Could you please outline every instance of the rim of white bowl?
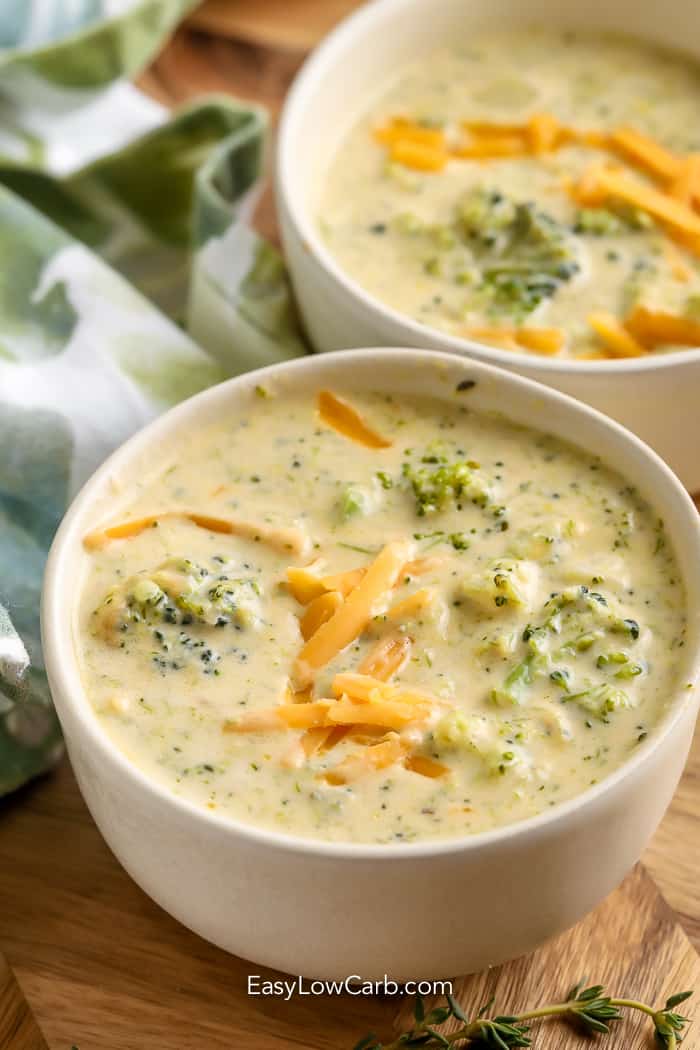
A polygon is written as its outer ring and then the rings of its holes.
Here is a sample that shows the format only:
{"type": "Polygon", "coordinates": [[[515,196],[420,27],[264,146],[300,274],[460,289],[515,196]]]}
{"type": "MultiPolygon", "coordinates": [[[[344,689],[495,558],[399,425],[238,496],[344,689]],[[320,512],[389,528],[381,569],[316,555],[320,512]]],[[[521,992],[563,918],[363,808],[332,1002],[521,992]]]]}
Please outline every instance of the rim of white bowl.
{"type": "Polygon", "coordinates": [[[373,296],[345,272],[325,246],[307,208],[290,190],[291,170],[294,166],[300,137],[295,128],[303,118],[303,110],[309,98],[321,89],[325,73],[336,66],[339,52],[356,38],[362,38],[376,23],[397,17],[404,8],[416,6],[417,0],[373,0],[343,19],[322,41],[306,60],[294,80],[282,110],[278,132],[275,168],[275,191],[281,206],[307,251],[321,269],[371,316],[395,326],[397,340],[404,332],[413,338],[429,341],[433,333],[444,344],[439,351],[481,355],[479,359],[510,369],[519,365],[552,374],[588,374],[595,375],[636,373],[680,365],[700,359],[700,346],[663,353],[651,352],[645,357],[595,360],[556,359],[525,352],[516,354],[470,339],[459,337],[416,321],[373,296]]]}
{"type": "MultiPolygon", "coordinates": [[[[468,378],[492,378],[517,390],[535,392],[544,400],[564,404],[571,413],[592,420],[608,429],[612,440],[632,444],[648,461],[649,468],[673,491],[687,518],[683,527],[695,535],[697,587],[700,591],[700,520],[692,500],[670,468],[648,445],[620,424],[582,402],[531,379],[485,363],[440,352],[414,348],[386,347],[342,350],[319,355],[309,355],[248,372],[204,390],[164,413],[127,440],[99,467],[76,496],[65,515],[52,544],[47,562],[41,604],[41,624],[45,663],[60,700],[56,707],[70,706],[95,752],[118,767],[119,772],[165,804],[226,833],[280,850],[345,858],[349,860],[417,858],[474,850],[545,830],[595,802],[643,765],[675,725],[698,700],[698,681],[700,677],[700,615],[687,619],[695,652],[688,659],[688,670],[664,716],[626,762],[588,789],[530,818],[473,834],[407,843],[374,843],[331,841],[277,831],[211,811],[170,791],[131,762],[102,728],[81,679],[72,628],[75,599],[70,590],[75,581],[63,566],[73,547],[83,541],[80,520],[93,501],[93,489],[99,489],[114,471],[131,462],[142,448],[156,443],[174,427],[191,422],[210,402],[223,404],[236,389],[253,391],[265,378],[334,366],[334,362],[343,362],[345,369],[355,359],[401,353],[409,364],[439,364],[466,372],[468,378]]],[[[688,574],[680,565],[684,586],[688,574]]]]}

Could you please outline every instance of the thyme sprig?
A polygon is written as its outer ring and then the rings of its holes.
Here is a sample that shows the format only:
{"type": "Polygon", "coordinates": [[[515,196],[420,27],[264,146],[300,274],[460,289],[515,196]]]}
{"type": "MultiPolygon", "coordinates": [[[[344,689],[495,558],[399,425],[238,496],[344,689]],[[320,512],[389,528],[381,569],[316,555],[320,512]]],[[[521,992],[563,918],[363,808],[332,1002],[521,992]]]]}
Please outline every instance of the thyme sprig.
{"type": "Polygon", "coordinates": [[[495,1050],[532,1046],[532,1022],[555,1018],[572,1022],[586,1035],[609,1034],[613,1023],[623,1019],[623,1010],[636,1010],[648,1016],[652,1022],[657,1043],[666,1050],[677,1050],[687,1019],[674,1009],[691,996],[691,990],[668,997],[664,1007],[657,1008],[633,999],[615,998],[605,995],[603,985],[585,986],[581,981],[569,993],[563,1002],[546,1005],[517,1015],[488,1016],[494,1000],[487,1001],[471,1021],[455,997],[447,994],[445,1005],[438,1005],[426,1011],[424,1000],[417,994],[414,1004],[414,1026],[389,1043],[381,1043],[374,1034],[367,1035],[355,1045],[354,1050],[402,1050],[415,1047],[424,1049],[468,1047],[495,1050]],[[449,1032],[438,1030],[451,1018],[461,1023],[455,1031],[449,1032]]]}

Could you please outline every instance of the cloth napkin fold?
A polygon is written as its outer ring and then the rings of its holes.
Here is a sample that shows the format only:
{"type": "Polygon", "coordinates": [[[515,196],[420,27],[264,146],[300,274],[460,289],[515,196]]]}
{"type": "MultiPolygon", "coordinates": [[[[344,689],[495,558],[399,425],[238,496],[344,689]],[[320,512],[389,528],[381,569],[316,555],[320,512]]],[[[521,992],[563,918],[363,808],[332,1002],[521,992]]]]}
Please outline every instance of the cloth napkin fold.
{"type": "Polygon", "coordinates": [[[39,635],[39,597],[47,550],[67,504],[100,462],[129,435],[176,402],[228,376],[306,352],[282,260],[248,225],[259,191],[267,124],[265,111],[224,96],[208,96],[172,115],[127,83],[156,52],[179,19],[196,4],[188,0],[5,0],[0,28],[0,398],[0,794],[7,793],[51,766],[62,753],[60,732],[47,687],[39,635]]]}

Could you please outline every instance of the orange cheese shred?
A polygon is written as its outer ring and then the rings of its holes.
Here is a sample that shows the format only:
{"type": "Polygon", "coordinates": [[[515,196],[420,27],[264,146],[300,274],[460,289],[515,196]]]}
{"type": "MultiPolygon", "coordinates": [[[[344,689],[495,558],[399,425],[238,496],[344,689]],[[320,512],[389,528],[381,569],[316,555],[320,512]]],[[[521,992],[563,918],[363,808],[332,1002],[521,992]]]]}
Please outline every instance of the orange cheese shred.
{"type": "Polygon", "coordinates": [[[414,755],[407,758],[404,762],[405,768],[420,775],[430,778],[436,779],[445,775],[449,772],[449,767],[427,756],[414,755]]]}
{"type": "Polygon", "coordinates": [[[300,741],[303,752],[306,758],[310,758],[318,752],[327,748],[329,739],[336,731],[336,728],[326,727],[316,727],[305,731],[302,736],[300,741]]]}
{"type": "MultiPolygon", "coordinates": [[[[328,591],[338,591],[344,599],[362,580],[367,570],[361,566],[335,574],[320,576],[309,567],[290,566],[286,572],[288,590],[300,604],[307,605],[313,600],[328,591]]],[[[444,558],[438,555],[434,555],[411,560],[405,563],[400,574],[401,578],[421,575],[432,571],[444,562],[444,558]]]]}
{"type": "Polygon", "coordinates": [[[691,206],[700,199],[700,154],[695,153],[683,158],[678,171],[668,186],[668,194],[686,205],[691,206]]]}
{"type": "Polygon", "coordinates": [[[395,622],[400,622],[416,617],[430,608],[434,603],[437,596],[434,588],[422,588],[395,603],[388,609],[386,615],[388,620],[395,622]]]}
{"type": "Polygon", "coordinates": [[[551,113],[536,113],[531,116],[527,125],[527,139],[532,153],[537,156],[553,150],[560,144],[562,127],[559,122],[551,113]]]}
{"type": "Polygon", "coordinates": [[[638,305],[625,320],[625,327],[642,346],[648,349],[653,349],[661,345],[672,345],[692,347],[700,346],[700,322],[692,319],[660,311],[653,311],[638,305]]]}
{"type": "Polygon", "coordinates": [[[465,120],[461,122],[461,128],[478,137],[487,137],[524,136],[527,128],[522,124],[516,123],[506,124],[483,120],[465,120]]]}
{"type": "Polygon", "coordinates": [[[412,141],[438,150],[445,149],[445,134],[442,129],[427,127],[404,118],[398,117],[391,120],[388,124],[375,128],[373,133],[376,140],[384,144],[390,145],[398,141],[412,141]]]}
{"type": "Polygon", "coordinates": [[[490,159],[514,157],[524,155],[529,151],[524,137],[512,135],[494,136],[489,135],[482,138],[474,137],[467,142],[456,145],[451,151],[453,156],[464,159],[486,160],[490,159]]]}
{"type": "Polygon", "coordinates": [[[274,710],[285,727],[295,729],[306,729],[329,726],[328,713],[332,704],[326,700],[313,700],[305,703],[287,703],[279,704],[274,710]]]}
{"type": "Polygon", "coordinates": [[[610,146],[622,155],[626,160],[630,161],[652,176],[664,179],[673,179],[678,175],[682,165],[682,159],[672,153],[653,139],[630,127],[621,127],[612,131],[609,136],[610,146]]]}
{"type": "Polygon", "coordinates": [[[150,527],[155,527],[161,520],[176,519],[188,520],[199,527],[215,533],[234,535],[257,542],[263,542],[276,549],[301,555],[308,552],[310,545],[309,537],[299,529],[273,526],[229,519],[225,519],[187,510],[178,510],[159,513],[93,530],[84,536],[83,543],[86,549],[93,550],[100,549],[112,541],[135,537],[150,527]]]}
{"type": "Polygon", "coordinates": [[[598,189],[610,197],[622,200],[645,212],[680,233],[694,237],[700,237],[700,217],[686,205],[666,194],[633,178],[624,173],[603,168],[597,174],[598,189]]]}
{"type": "Polygon", "coordinates": [[[405,747],[397,734],[392,733],[383,741],[366,747],[358,755],[350,755],[332,769],[323,774],[323,778],[331,785],[341,785],[351,782],[368,773],[386,768],[398,762],[403,756],[405,752],[405,747]]]}
{"type": "Polygon", "coordinates": [[[463,334],[468,338],[504,349],[517,351],[518,347],[514,337],[514,332],[512,328],[489,326],[479,326],[466,329],[463,334]]]}
{"type": "Polygon", "coordinates": [[[611,314],[600,312],[588,315],[588,322],[601,340],[611,357],[630,358],[644,355],[644,347],[640,345],[631,333],[611,314]]]}
{"type": "Polygon", "coordinates": [[[547,356],[558,354],[565,346],[565,334],[563,330],[556,328],[521,327],[515,330],[514,336],[517,343],[522,347],[547,356]]]}
{"type": "Polygon", "coordinates": [[[610,145],[610,137],[609,133],[595,129],[576,131],[569,129],[564,129],[564,137],[569,141],[576,142],[593,148],[602,149],[607,149],[610,145]]]}
{"type": "Polygon", "coordinates": [[[449,161],[449,155],[445,149],[439,149],[410,138],[400,138],[391,143],[389,154],[391,161],[412,169],[422,171],[441,171],[449,161]]]}
{"type": "Polygon", "coordinates": [[[466,330],[465,334],[472,338],[504,349],[515,350],[522,348],[548,356],[556,355],[564,348],[566,339],[564,331],[558,328],[514,327],[505,326],[493,327],[472,327],[466,330]]]}
{"type": "Polygon", "coordinates": [[[337,590],[344,598],[356,588],[363,578],[366,572],[365,567],[359,567],[344,572],[323,577],[322,582],[325,589],[332,590],[337,590]]]}
{"type": "Polygon", "coordinates": [[[386,545],[366,571],[361,581],[350,593],[344,602],[304,645],[294,664],[293,677],[296,686],[301,687],[313,680],[315,671],[324,666],[362,632],[373,615],[377,601],[394,587],[403,565],[409,558],[412,545],[406,541],[396,541],[386,545]]]}
{"type": "Polygon", "coordinates": [[[287,590],[301,605],[306,605],[321,595],[328,589],[321,578],[308,568],[298,567],[288,567],[286,574],[287,590]]]}
{"type": "Polygon", "coordinates": [[[381,726],[391,729],[400,729],[413,722],[424,720],[429,713],[429,709],[421,705],[381,699],[371,703],[358,702],[346,696],[342,696],[337,702],[329,706],[327,714],[327,724],[381,726]]]}
{"type": "Polygon", "coordinates": [[[406,577],[423,575],[440,567],[445,562],[445,557],[438,555],[428,555],[416,559],[405,564],[402,570],[402,576],[406,577]]]}
{"type": "Polygon", "coordinates": [[[585,207],[597,207],[605,203],[608,193],[601,187],[600,180],[601,173],[609,169],[607,165],[596,163],[586,169],[578,182],[569,187],[570,194],[576,203],[585,207]]]}
{"type": "Polygon", "coordinates": [[[355,701],[370,705],[380,701],[387,701],[431,707],[438,703],[436,699],[425,693],[402,685],[389,683],[365,674],[350,672],[336,674],[332,682],[332,691],[335,696],[349,696],[355,701]]]}
{"type": "Polygon", "coordinates": [[[388,635],[378,641],[367,654],[359,666],[359,672],[382,681],[387,681],[402,668],[409,658],[412,644],[411,639],[406,635],[388,635]]]}
{"type": "Polygon", "coordinates": [[[151,515],[94,530],[84,536],[83,543],[87,550],[96,550],[106,546],[109,541],[129,538],[139,535],[148,528],[156,527],[161,517],[166,515],[151,515]]]}
{"type": "Polygon", "coordinates": [[[368,448],[381,449],[390,447],[393,443],[379,434],[371,428],[353,406],[337,397],[331,391],[323,390],[318,393],[318,411],[322,422],[344,436],[368,448]]]}
{"type": "Polygon", "coordinates": [[[343,601],[343,595],[338,591],[331,590],[323,593],[315,598],[309,603],[300,619],[300,628],[302,637],[306,642],[317,631],[322,624],[328,621],[343,601]]]}

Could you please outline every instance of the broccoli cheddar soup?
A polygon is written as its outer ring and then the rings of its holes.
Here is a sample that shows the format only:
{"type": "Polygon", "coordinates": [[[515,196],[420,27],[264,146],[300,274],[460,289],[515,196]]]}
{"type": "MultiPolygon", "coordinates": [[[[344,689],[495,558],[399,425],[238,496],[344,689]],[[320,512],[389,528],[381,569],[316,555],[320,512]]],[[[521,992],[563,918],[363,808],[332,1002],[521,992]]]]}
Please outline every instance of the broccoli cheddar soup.
{"type": "Polygon", "coordinates": [[[631,39],[548,30],[518,29],[476,34],[395,72],[342,142],[328,171],[318,208],[318,220],[326,245],[344,270],[374,296],[420,323],[515,352],[583,359],[632,357],[700,345],[700,67],[679,55],[666,53],[631,39]]]}
{"type": "Polygon", "coordinates": [[[83,681],[105,731],[132,762],[173,793],[225,816],[284,832],[330,840],[388,843],[464,835],[523,819],[582,792],[628,759],[660,719],[676,690],[675,653],[683,645],[685,597],[664,527],[637,493],[601,462],[545,434],[469,410],[469,383],[463,383],[444,401],[331,389],[297,393],[259,387],[242,406],[174,442],[148,476],[127,486],[121,507],[87,536],[77,632],[83,681]]]}

